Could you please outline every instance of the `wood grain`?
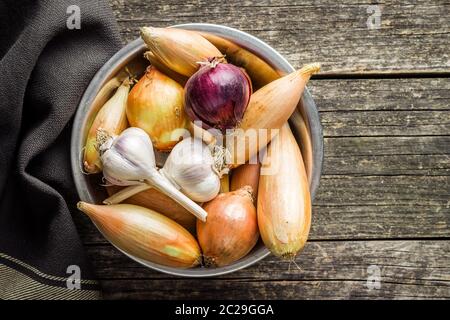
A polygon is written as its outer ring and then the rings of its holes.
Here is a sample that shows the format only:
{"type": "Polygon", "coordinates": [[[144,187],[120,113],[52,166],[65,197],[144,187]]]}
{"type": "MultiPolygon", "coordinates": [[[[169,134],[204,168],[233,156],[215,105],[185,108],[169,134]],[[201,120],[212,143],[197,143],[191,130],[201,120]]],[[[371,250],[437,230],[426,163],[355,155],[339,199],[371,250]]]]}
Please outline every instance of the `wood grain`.
{"type": "Polygon", "coordinates": [[[450,111],[412,111],[406,110],[404,111],[355,111],[327,112],[321,114],[321,121],[324,128],[324,137],[337,136],[407,136],[430,135],[442,135],[450,132],[450,111]]]}
{"type": "Polygon", "coordinates": [[[182,2],[171,0],[144,1],[140,0],[109,0],[121,29],[121,33],[126,42],[135,39],[141,26],[166,26],[185,23],[198,22],[222,24],[240,29],[260,38],[279,51],[296,67],[315,61],[323,62],[323,74],[398,73],[449,73],[450,63],[448,45],[450,37],[450,4],[442,1],[385,1],[379,4],[381,16],[379,29],[368,29],[367,22],[371,15],[367,9],[374,1],[335,1],[325,0],[317,1],[265,0],[256,2],[250,1],[187,0],[182,2]]]}
{"type": "MultiPolygon", "coordinates": [[[[339,175],[322,177],[321,186],[313,207],[310,239],[318,240],[323,239],[388,239],[409,238],[414,239],[436,237],[450,237],[450,213],[449,190],[450,176],[355,176],[339,175]]],[[[106,241],[89,221],[83,217],[79,217],[79,231],[85,243],[106,243],[106,241]]]]}
{"type": "Polygon", "coordinates": [[[297,68],[306,63],[317,61],[323,64],[323,72],[308,84],[319,110],[324,130],[324,159],[322,180],[314,206],[310,240],[296,261],[300,270],[271,256],[248,268],[232,274],[207,280],[172,277],[147,269],[127,258],[107,243],[85,216],[75,213],[74,218],[85,246],[104,289],[105,298],[164,299],[203,298],[234,299],[450,299],[450,56],[450,3],[441,1],[385,1],[378,4],[381,11],[381,28],[370,30],[367,26],[369,0],[360,1],[300,0],[225,1],[187,0],[181,3],[175,1],[109,0],[119,24],[124,44],[136,38],[140,26],[167,26],[180,23],[203,22],[223,24],[240,29],[261,38],[280,52],[297,68]],[[381,289],[367,289],[368,269],[373,264],[381,270],[381,289]]]}
{"type": "MultiPolygon", "coordinates": [[[[406,111],[450,111],[450,78],[399,78],[397,79],[330,79],[312,80],[308,83],[308,87],[312,95],[319,110],[323,114],[324,112],[369,111],[395,111],[399,112],[406,111]]],[[[360,116],[364,113],[358,113],[360,116]]]]}
{"type": "Polygon", "coordinates": [[[436,79],[424,78],[422,79],[381,79],[363,80],[359,79],[347,80],[314,80],[310,82],[309,87],[321,112],[321,120],[324,130],[324,137],[349,136],[397,136],[450,135],[450,78],[444,78],[436,79]]]}
{"type": "MultiPolygon", "coordinates": [[[[315,80],[310,87],[321,114],[324,131],[330,135],[324,139],[324,154],[323,175],[313,210],[313,221],[310,235],[311,239],[384,239],[446,237],[450,236],[450,126],[443,124],[450,115],[450,78],[390,79],[315,80]],[[420,112],[421,119],[416,118],[417,136],[402,134],[404,127],[398,126],[397,136],[393,136],[385,119],[391,115],[398,121],[404,121],[400,113],[406,118],[412,112],[420,112]],[[424,123],[435,123],[431,128],[440,135],[431,135],[424,123]],[[375,127],[367,118],[369,112],[379,124],[375,127]],[[344,130],[352,136],[341,136],[344,130]],[[373,136],[382,133],[388,136],[373,136]],[[444,125],[441,132],[436,130],[444,125]],[[354,126],[359,121],[362,125],[354,126]]],[[[104,243],[103,239],[92,226],[83,224],[81,232],[86,243],[104,243]]]]}
{"type": "Polygon", "coordinates": [[[324,139],[325,153],[323,171],[324,175],[417,175],[419,176],[450,175],[450,136],[437,136],[433,137],[425,136],[419,136],[417,137],[336,137],[324,139]]]}
{"type": "Polygon", "coordinates": [[[450,241],[326,241],[324,242],[309,242],[302,253],[296,259],[299,269],[287,262],[282,262],[271,256],[255,265],[232,274],[206,280],[198,279],[185,279],[161,274],[143,267],[129,259],[110,246],[87,246],[89,256],[95,256],[94,265],[103,287],[106,298],[163,299],[169,297],[173,299],[191,298],[196,299],[229,299],[234,298],[249,299],[298,299],[302,298],[319,299],[363,298],[450,298],[450,241]],[[380,269],[380,290],[367,288],[368,267],[373,265],[380,269]]]}

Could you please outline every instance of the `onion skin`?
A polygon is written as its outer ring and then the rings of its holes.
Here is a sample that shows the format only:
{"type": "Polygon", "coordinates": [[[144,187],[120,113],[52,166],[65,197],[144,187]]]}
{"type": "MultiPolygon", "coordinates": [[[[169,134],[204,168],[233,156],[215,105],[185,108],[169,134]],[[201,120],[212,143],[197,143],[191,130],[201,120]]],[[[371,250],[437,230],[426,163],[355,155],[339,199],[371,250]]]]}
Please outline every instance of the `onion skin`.
{"type": "MultiPolygon", "coordinates": [[[[255,91],[286,74],[280,70],[277,70],[256,55],[228,40],[216,35],[205,32],[199,32],[204,37],[220,50],[227,58],[231,63],[244,68],[251,78],[253,85],[255,91]]],[[[299,142],[309,182],[311,182],[312,174],[314,167],[312,159],[312,147],[308,124],[305,120],[307,118],[303,112],[302,103],[300,102],[289,120],[297,125],[300,129],[294,133],[299,142]]]]}
{"type": "Polygon", "coordinates": [[[253,196],[255,200],[258,192],[258,187],[260,172],[260,163],[255,164],[251,164],[247,163],[247,164],[242,165],[232,171],[231,181],[230,186],[230,190],[233,191],[237,190],[245,186],[251,186],[253,192],[253,196]]]}
{"type": "Polygon", "coordinates": [[[185,88],[185,100],[186,112],[193,121],[197,120],[202,121],[203,128],[216,128],[224,132],[227,129],[235,128],[241,120],[249,102],[252,91],[251,81],[243,70],[231,64],[219,63],[213,61],[201,67],[187,82],[185,88]]]}
{"type": "Polygon", "coordinates": [[[230,191],[230,176],[228,174],[224,174],[220,179],[220,189],[219,193],[226,193],[230,191]]]}
{"type": "Polygon", "coordinates": [[[182,86],[159,71],[155,67],[151,66],[147,70],[145,74],[138,82],[129,93],[127,109],[126,110],[128,120],[131,126],[140,128],[146,131],[149,135],[155,148],[160,151],[170,151],[175,145],[186,131],[188,123],[187,117],[184,111],[184,104],[183,100],[184,94],[182,86]]]}
{"type": "Polygon", "coordinates": [[[258,90],[252,95],[248,106],[240,125],[241,133],[226,141],[228,149],[231,153],[231,159],[233,167],[239,166],[256,155],[257,152],[266,146],[269,141],[278,133],[270,130],[281,128],[287,121],[296,108],[303,94],[304,89],[312,74],[316,73],[320,70],[320,66],[317,62],[306,66],[270,83],[258,90]],[[259,140],[256,147],[249,148],[248,145],[247,131],[252,129],[255,130],[263,129],[267,130],[267,138],[265,142],[259,140]],[[239,145],[246,145],[246,152],[239,155],[239,145]]]}
{"type": "Polygon", "coordinates": [[[246,112],[241,124],[240,128],[245,129],[267,129],[280,128],[289,118],[298,104],[303,93],[305,87],[311,76],[320,70],[320,64],[310,64],[302,68],[268,84],[254,93],[251,98],[246,112]]]}
{"type": "Polygon", "coordinates": [[[256,210],[253,204],[251,194],[251,187],[247,186],[236,191],[220,194],[213,200],[205,204],[204,208],[208,213],[208,217],[206,222],[197,221],[197,237],[203,252],[204,261],[206,266],[220,267],[228,265],[237,260],[245,256],[255,245],[259,237],[256,214],[256,210]]]}
{"type": "MultiPolygon", "coordinates": [[[[151,188],[138,193],[123,201],[122,203],[131,204],[147,208],[153,210],[166,216],[181,225],[194,235],[196,227],[196,217],[168,196],[153,188],[151,188]]],[[[108,186],[107,191],[109,195],[112,195],[121,189],[121,187],[115,186],[108,186]]]]}
{"type": "Polygon", "coordinates": [[[170,78],[174,80],[184,87],[188,79],[188,78],[182,75],[181,75],[174,71],[169,68],[156,57],[151,51],[148,51],[144,53],[144,57],[150,62],[150,64],[170,78]]]}
{"type": "Polygon", "coordinates": [[[110,205],[96,205],[83,202],[77,204],[78,209],[86,213],[97,226],[109,241],[122,250],[139,258],[149,261],[167,266],[181,268],[188,268],[193,267],[199,264],[201,256],[200,249],[196,240],[188,231],[178,224],[163,215],[149,209],[133,205],[126,204],[110,205]]]}
{"type": "Polygon", "coordinates": [[[262,240],[266,246],[275,256],[292,261],[299,251],[304,247],[309,233],[311,221],[311,201],[307,177],[299,148],[289,127],[286,123],[268,147],[268,152],[265,157],[270,156],[270,164],[274,174],[261,175],[259,181],[259,190],[257,204],[258,224],[262,240]]]}
{"type": "Polygon", "coordinates": [[[255,90],[256,90],[273,81],[279,78],[281,73],[273,68],[266,62],[258,56],[228,40],[207,32],[200,32],[200,34],[219,49],[227,58],[230,62],[237,66],[244,68],[250,77],[252,81],[255,90]]]}
{"type": "Polygon", "coordinates": [[[198,33],[193,31],[171,28],[165,28],[143,27],[140,31],[142,37],[148,48],[154,55],[158,59],[169,68],[182,75],[189,77],[193,75],[199,68],[198,62],[205,62],[212,58],[222,56],[221,52],[207,40],[198,33]]]}
{"type": "MultiPolygon", "coordinates": [[[[126,113],[126,107],[128,94],[130,87],[130,81],[126,78],[114,94],[101,108],[96,115],[87,135],[83,158],[84,170],[88,173],[99,173],[102,169],[102,165],[97,147],[97,130],[101,129],[112,135],[117,135],[127,128],[128,124],[126,113]]],[[[104,91],[110,91],[118,80],[117,79],[108,83],[108,87],[102,90],[102,100],[108,93],[104,91]]]]}
{"type": "Polygon", "coordinates": [[[312,180],[312,174],[314,166],[313,159],[312,143],[310,135],[310,130],[307,123],[306,124],[305,117],[300,113],[301,107],[301,102],[298,107],[290,117],[290,122],[296,125],[292,127],[292,131],[299,144],[309,184],[312,180]]]}

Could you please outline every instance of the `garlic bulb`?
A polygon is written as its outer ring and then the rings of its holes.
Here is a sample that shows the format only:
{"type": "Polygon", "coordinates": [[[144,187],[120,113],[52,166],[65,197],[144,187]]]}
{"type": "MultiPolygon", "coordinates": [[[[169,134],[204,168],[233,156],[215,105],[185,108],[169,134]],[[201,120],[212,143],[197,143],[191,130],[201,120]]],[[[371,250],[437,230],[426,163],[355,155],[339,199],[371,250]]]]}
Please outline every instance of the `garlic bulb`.
{"type": "Polygon", "coordinates": [[[186,138],[180,142],[174,147],[166,161],[165,166],[161,169],[161,173],[177,186],[191,199],[198,202],[205,202],[213,199],[219,193],[220,187],[220,179],[214,168],[214,159],[209,148],[200,140],[192,138],[186,138]]]}
{"type": "Polygon", "coordinates": [[[132,127],[123,131],[121,135],[117,137],[107,137],[103,138],[101,131],[99,134],[100,148],[101,160],[103,164],[103,174],[106,180],[115,185],[124,186],[142,183],[149,174],[157,172],[153,147],[150,139],[146,132],[138,128],[132,127]]]}
{"type": "Polygon", "coordinates": [[[124,186],[146,184],[156,189],[170,197],[196,216],[202,221],[206,220],[207,212],[181,192],[161,174],[158,171],[155,164],[155,157],[152,144],[150,139],[146,132],[139,128],[132,127],[125,130],[117,137],[110,137],[100,130],[98,136],[99,149],[103,168],[103,173],[106,180],[113,184],[124,186]]]}
{"type": "MultiPolygon", "coordinates": [[[[213,199],[220,192],[221,183],[215,161],[211,151],[207,145],[200,140],[191,138],[186,138],[177,144],[170,153],[163,168],[158,172],[164,177],[173,185],[184,193],[191,199],[198,202],[205,202],[213,199]]],[[[138,193],[147,190],[150,186],[132,186],[129,183],[130,187],[125,188],[104,200],[103,203],[108,204],[117,204],[138,193]]]]}

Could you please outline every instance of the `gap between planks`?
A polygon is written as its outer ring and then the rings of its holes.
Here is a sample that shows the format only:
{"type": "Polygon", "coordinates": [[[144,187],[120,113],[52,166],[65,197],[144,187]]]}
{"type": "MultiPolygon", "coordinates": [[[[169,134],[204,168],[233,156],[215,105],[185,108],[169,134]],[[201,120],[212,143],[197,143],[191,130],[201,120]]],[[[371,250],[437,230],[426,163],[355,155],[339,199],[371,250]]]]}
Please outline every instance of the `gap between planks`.
{"type": "MultiPolygon", "coordinates": [[[[415,241],[434,241],[441,242],[449,241],[450,237],[444,237],[428,237],[408,238],[404,237],[392,238],[369,238],[365,239],[359,238],[350,238],[342,239],[344,238],[328,239],[320,239],[308,238],[307,242],[309,243],[344,242],[383,242],[390,241],[388,242],[415,241]]],[[[89,247],[109,247],[113,245],[105,240],[105,242],[88,242],[84,243],[84,246],[89,247]]]]}
{"type": "Polygon", "coordinates": [[[424,72],[416,71],[399,71],[401,72],[391,71],[382,72],[376,71],[371,71],[356,73],[334,73],[316,74],[311,77],[311,80],[347,80],[356,79],[360,80],[381,79],[379,80],[388,79],[408,79],[415,78],[413,79],[442,78],[450,78],[450,70],[447,72],[439,72],[441,71],[432,72],[422,71],[424,72]]]}

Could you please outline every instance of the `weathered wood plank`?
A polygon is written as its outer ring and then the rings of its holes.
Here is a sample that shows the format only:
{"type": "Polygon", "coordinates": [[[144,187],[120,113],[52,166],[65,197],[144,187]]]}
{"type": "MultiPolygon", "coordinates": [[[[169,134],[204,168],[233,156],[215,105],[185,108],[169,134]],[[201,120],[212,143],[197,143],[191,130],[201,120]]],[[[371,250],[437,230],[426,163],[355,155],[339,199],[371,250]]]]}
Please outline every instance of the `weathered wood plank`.
{"type": "Polygon", "coordinates": [[[342,281],[333,279],[320,281],[315,280],[307,281],[293,281],[277,280],[264,282],[247,280],[237,281],[200,280],[180,279],[169,281],[158,280],[148,281],[130,279],[128,280],[102,280],[103,295],[105,299],[162,300],[167,299],[179,300],[190,299],[196,300],[209,299],[219,299],[232,300],[236,299],[249,300],[258,299],[279,300],[305,300],[378,299],[382,300],[391,299],[434,299],[449,299],[448,289],[442,286],[414,285],[399,283],[385,283],[382,290],[368,290],[364,287],[366,282],[351,280],[342,281]]]}
{"type": "Polygon", "coordinates": [[[424,79],[412,79],[330,80],[312,80],[309,86],[321,113],[321,121],[324,128],[325,137],[348,136],[408,136],[431,135],[450,135],[450,78],[432,79],[426,78],[424,79]]]}
{"type": "Polygon", "coordinates": [[[321,112],[341,111],[450,111],[450,78],[411,78],[403,79],[360,79],[312,80],[308,83],[308,87],[312,94],[318,107],[321,112]]]}
{"type": "MultiPolygon", "coordinates": [[[[311,228],[310,239],[318,240],[323,239],[378,239],[450,237],[450,176],[354,176],[340,175],[338,176],[323,176],[313,209],[313,218],[311,228]]],[[[102,243],[106,242],[87,218],[76,215],[75,218],[82,238],[85,243],[102,243]]]]}
{"type": "MultiPolygon", "coordinates": [[[[449,219],[450,210],[445,206],[386,205],[374,205],[347,206],[343,205],[337,206],[314,206],[311,229],[309,239],[313,240],[356,239],[396,239],[444,238],[450,237],[449,219]]],[[[81,238],[85,244],[106,244],[107,242],[95,228],[91,222],[84,218],[81,223],[77,217],[77,225],[81,238]]]]}
{"type": "MultiPolygon", "coordinates": [[[[324,139],[325,149],[325,157],[335,157],[373,156],[404,155],[416,155],[420,156],[439,155],[448,155],[450,151],[448,148],[450,145],[450,135],[445,136],[435,136],[399,137],[333,137],[324,139]]],[[[333,172],[327,172],[324,174],[333,174],[333,172]]]]}
{"type": "Polygon", "coordinates": [[[325,135],[325,151],[324,174],[365,174],[390,175],[409,174],[448,175],[450,148],[450,78],[438,79],[400,79],[330,80],[310,81],[310,88],[321,114],[325,135]],[[354,138],[335,138],[341,135],[358,136],[354,138]],[[433,137],[421,136],[430,134],[445,135],[433,137]],[[381,137],[362,137],[382,135],[381,137]],[[402,137],[412,135],[414,137],[402,137]]]}
{"type": "Polygon", "coordinates": [[[438,238],[448,238],[450,234],[449,226],[450,222],[450,211],[447,206],[425,206],[403,205],[363,205],[357,206],[345,205],[343,206],[315,206],[313,210],[312,224],[310,236],[310,239],[389,239],[407,238],[416,239],[433,237],[438,238]]]}
{"type": "Polygon", "coordinates": [[[365,238],[415,238],[431,236],[448,237],[450,233],[450,191],[450,176],[363,176],[359,177],[341,176],[324,176],[321,182],[321,191],[316,198],[313,216],[311,238],[321,239],[326,238],[330,239],[348,238],[352,239],[365,238]]]}
{"type": "Polygon", "coordinates": [[[394,206],[399,205],[422,206],[440,206],[444,207],[450,205],[449,190],[450,177],[446,176],[347,176],[343,175],[337,176],[328,176],[322,177],[321,183],[321,191],[317,194],[315,205],[359,205],[363,204],[368,205],[390,205],[394,206]]]}
{"type": "Polygon", "coordinates": [[[356,137],[324,138],[324,155],[323,175],[450,175],[450,136],[437,136],[433,137],[356,137]]]}
{"type": "Polygon", "coordinates": [[[370,0],[337,2],[328,0],[314,1],[267,0],[258,2],[248,1],[187,0],[182,2],[162,0],[149,1],[135,0],[109,0],[120,26],[122,35],[126,42],[138,37],[138,28],[143,25],[162,26],[185,23],[202,22],[221,24],[237,28],[250,33],[262,39],[279,51],[296,67],[313,60],[323,62],[323,73],[405,72],[449,72],[450,64],[448,45],[450,37],[450,4],[442,1],[386,1],[378,6],[381,12],[380,29],[368,29],[367,22],[373,12],[368,13],[368,7],[374,3],[370,0]]]}
{"type": "Polygon", "coordinates": [[[110,246],[87,246],[88,254],[93,258],[94,266],[104,288],[106,298],[127,298],[160,299],[169,297],[173,299],[192,298],[197,299],[232,298],[269,299],[330,298],[334,299],[345,298],[450,298],[450,241],[328,241],[326,242],[309,242],[302,253],[296,259],[299,269],[292,264],[289,270],[289,262],[282,262],[271,256],[253,266],[232,274],[206,280],[186,279],[161,274],[146,268],[132,261],[110,246]],[[380,270],[380,289],[368,289],[367,282],[370,273],[367,269],[371,266],[380,270]]]}
{"type": "MultiPolygon", "coordinates": [[[[450,298],[450,240],[450,206],[450,78],[429,79],[313,80],[309,85],[321,114],[325,137],[324,175],[314,210],[310,241],[296,261],[301,270],[271,257],[247,269],[219,278],[204,280],[176,278],[151,271],[130,260],[106,243],[87,218],[78,213],[74,215],[82,237],[87,249],[104,289],[105,298],[165,299],[202,298],[282,299],[399,298],[450,298]],[[373,264],[381,270],[381,289],[367,289],[368,269],[373,264]],[[443,240],[378,241],[353,241],[359,239],[423,238],[443,240]]],[[[374,73],[421,73],[450,74],[449,42],[450,38],[450,3],[431,1],[385,2],[381,4],[381,29],[371,30],[366,27],[370,0],[355,2],[265,0],[257,2],[188,0],[181,3],[174,1],[110,0],[126,43],[137,37],[141,25],[166,26],[179,23],[202,22],[225,24],[248,32],[269,43],[297,67],[312,60],[323,62],[323,74],[329,77],[345,74],[368,75],[374,73]]]]}
{"type": "Polygon", "coordinates": [[[432,135],[448,135],[450,132],[450,111],[412,111],[407,110],[403,111],[347,111],[329,112],[321,113],[321,120],[324,130],[324,137],[337,136],[409,136],[432,135]]]}
{"type": "MultiPolygon", "coordinates": [[[[365,114],[370,111],[382,126],[377,128],[370,128],[370,134],[375,130],[388,130],[383,121],[383,116],[391,114],[391,110],[409,115],[410,111],[418,112],[431,123],[429,116],[436,112],[448,118],[450,97],[450,78],[437,79],[318,80],[312,82],[311,90],[323,115],[332,114],[324,124],[325,132],[336,133],[337,129],[328,129],[334,126],[333,122],[338,121],[347,131],[352,129],[349,118],[339,118],[339,113],[356,114],[353,120],[361,121],[365,124],[353,134],[359,137],[329,137],[325,139],[325,153],[323,171],[323,177],[314,209],[311,239],[366,238],[402,238],[425,237],[445,237],[449,235],[450,154],[450,128],[446,128],[440,133],[446,136],[372,137],[360,137],[360,131],[369,131],[369,124],[365,114]],[[360,111],[355,113],[350,110],[360,111]]],[[[104,242],[88,221],[80,225],[83,238],[88,243],[104,242]]],[[[436,119],[438,127],[442,119],[436,119]]],[[[423,122],[420,120],[415,123],[420,126],[423,122]]]]}

